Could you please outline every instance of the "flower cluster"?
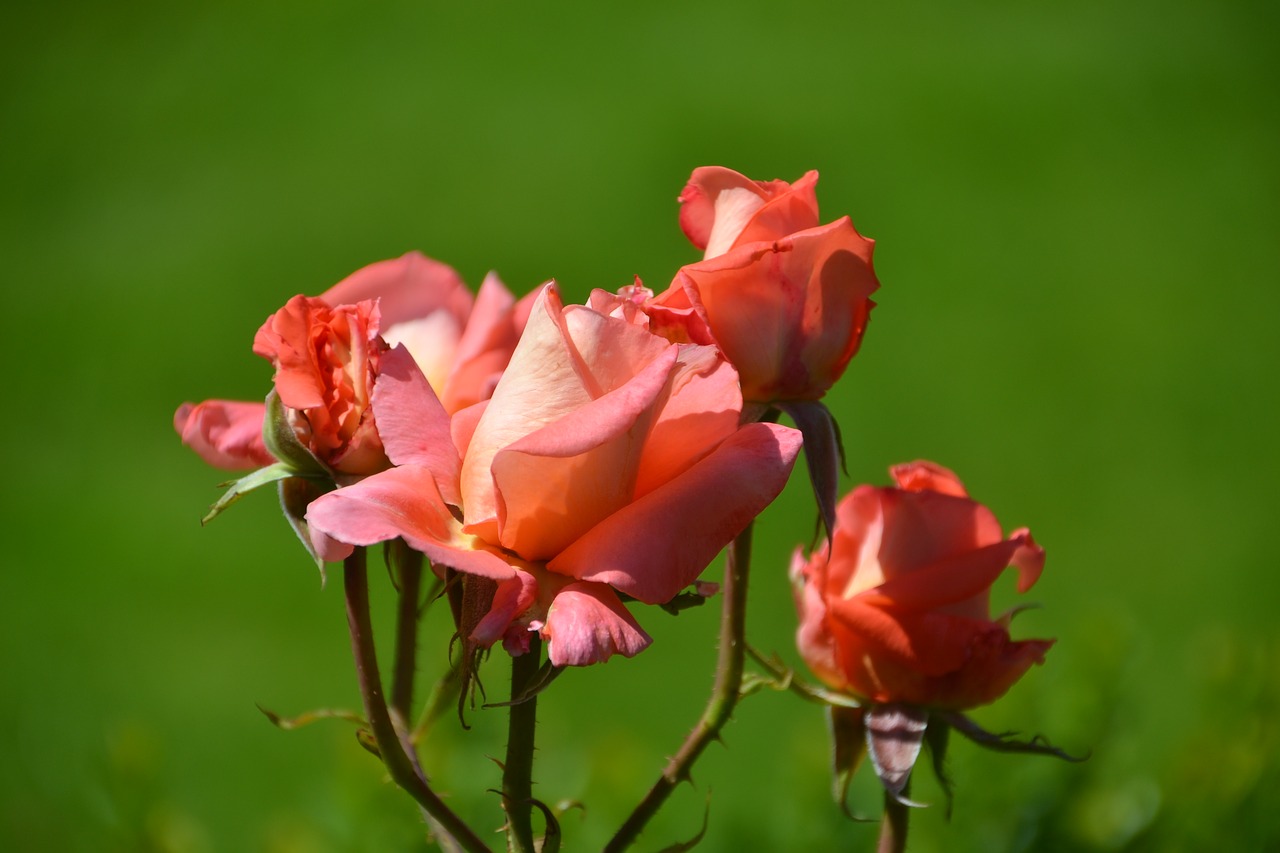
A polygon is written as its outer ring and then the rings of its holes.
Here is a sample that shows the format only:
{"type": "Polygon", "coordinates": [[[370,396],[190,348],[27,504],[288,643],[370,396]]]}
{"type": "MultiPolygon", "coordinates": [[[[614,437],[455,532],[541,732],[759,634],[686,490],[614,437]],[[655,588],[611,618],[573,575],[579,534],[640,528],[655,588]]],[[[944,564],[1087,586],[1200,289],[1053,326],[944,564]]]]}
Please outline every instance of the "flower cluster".
{"type": "MultiPolygon", "coordinates": [[[[718,588],[699,577],[730,542],[717,687],[707,715],[609,849],[624,847],[722,725],[740,695],[747,556],[751,522],[782,492],[802,445],[826,538],[809,557],[797,548],[791,566],[802,658],[826,688],[804,688],[830,706],[839,778],[846,782],[862,753],[869,751],[887,791],[899,804],[931,719],[994,746],[1056,752],[986,734],[958,712],[999,698],[1053,643],[1009,638],[1009,617],[990,618],[988,589],[1007,566],[1017,568],[1020,593],[1037,581],[1045,554],[1024,528],[1006,536],[990,511],[972,500],[953,473],[926,461],[893,467],[894,488],[861,487],[837,501],[842,454],[838,430],[822,399],[858,352],[874,303],[873,244],[844,217],[822,224],[813,171],[794,182],[755,181],[723,167],[695,169],[679,198],[681,228],[704,256],[680,268],[659,294],[640,283],[592,292],[585,304],[567,304],[554,280],[518,299],[491,273],[474,296],[452,268],[416,252],[362,268],[314,298],[297,294],[260,326],[251,348],[275,369],[265,402],[214,400],[179,407],[173,423],[183,441],[216,468],[247,471],[214,506],[210,518],[248,491],[275,483],[287,518],[318,563],[343,561],[351,631],[374,745],[395,778],[464,849],[486,848],[429,790],[404,723],[412,691],[413,660],[398,669],[394,715],[382,700],[367,620],[364,549],[379,543],[429,565],[449,590],[467,681],[477,655],[499,643],[514,658],[539,658],[543,644],[551,667],[580,666],[638,654],[652,642],[627,602],[677,609],[676,601],[700,601],[718,588]]],[[[527,850],[532,728],[519,735],[514,713],[511,749],[524,749],[524,787],[503,775],[513,847],[527,850]]],[[[406,569],[404,597],[411,657],[418,609],[418,588],[406,569]]]]}
{"type": "Polygon", "coordinates": [[[484,613],[466,625],[466,640],[483,649],[500,640],[513,655],[525,651],[531,630],[546,640],[553,665],[581,665],[639,652],[651,642],[622,599],[662,605],[696,582],[709,563],[782,490],[801,445],[800,431],[760,420],[766,403],[817,400],[844,370],[861,338],[877,283],[871,268],[871,245],[845,218],[819,227],[812,171],[794,184],[755,182],[725,168],[696,169],[682,195],[681,226],[706,257],[679,270],[668,290],[656,296],[638,283],[614,293],[596,291],[586,305],[566,305],[553,281],[517,302],[491,274],[474,300],[453,269],[416,253],[363,268],[317,297],[295,296],[261,326],[252,349],[275,367],[274,390],[265,405],[215,400],[179,408],[174,423],[183,440],[213,465],[233,469],[269,466],[233,491],[280,480],[286,508],[318,560],[341,561],[356,548],[399,538],[427,556],[437,569],[491,580],[484,613]]]}

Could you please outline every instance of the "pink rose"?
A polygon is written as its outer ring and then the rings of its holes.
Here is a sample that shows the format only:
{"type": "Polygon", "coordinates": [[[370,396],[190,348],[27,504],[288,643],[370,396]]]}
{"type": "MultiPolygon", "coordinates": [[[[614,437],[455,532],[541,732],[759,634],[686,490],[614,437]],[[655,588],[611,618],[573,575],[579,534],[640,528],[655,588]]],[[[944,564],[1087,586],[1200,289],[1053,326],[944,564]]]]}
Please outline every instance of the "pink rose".
{"type": "MultiPolygon", "coordinates": [[[[297,297],[268,320],[255,342],[256,351],[273,361],[288,391],[278,389],[305,446],[344,473],[365,473],[386,466],[376,442],[372,417],[365,419],[372,382],[376,380],[376,352],[368,354],[378,330],[386,344],[404,343],[432,382],[450,413],[489,397],[509,359],[533,301],[528,298],[517,302],[493,273],[488,276],[474,299],[453,268],[413,251],[397,259],[378,262],[358,270],[314,300],[297,297]],[[355,307],[376,300],[378,321],[369,337],[370,306],[355,307]],[[309,404],[293,407],[288,399],[309,404]],[[374,376],[360,373],[372,366],[374,376]],[[351,350],[351,335],[359,344],[351,350]],[[296,413],[313,408],[309,416],[296,413]],[[367,324],[363,331],[350,325],[367,324]]],[[[260,403],[211,400],[197,405],[185,404],[175,413],[175,427],[184,441],[213,466],[231,470],[253,469],[274,461],[261,438],[266,407],[260,403]]]]}
{"type": "Polygon", "coordinates": [[[847,217],[819,226],[814,187],[818,173],[810,172],[792,185],[779,181],[760,183],[723,168],[696,169],[682,195],[681,225],[695,245],[706,248],[705,260],[682,267],[668,289],[649,303],[648,309],[664,329],[684,329],[672,339],[696,340],[708,334],[740,373],[744,398],[753,403],[817,400],[840,377],[859,346],[873,304],[869,297],[879,286],[872,267],[873,242],[859,235],[847,217]]]}
{"type": "Polygon", "coordinates": [[[834,541],[805,559],[799,548],[793,556],[791,571],[800,618],[798,647],[809,668],[830,687],[879,706],[890,702],[956,711],[988,703],[1002,695],[1033,663],[1040,663],[1052,640],[1011,641],[1006,617],[990,619],[989,588],[1007,566],[1017,567],[1019,593],[1031,588],[1043,568],[1044,552],[1023,528],[1006,538],[991,511],[970,499],[954,473],[926,461],[893,467],[897,488],[860,486],[839,503],[834,541]]]}
{"type": "Polygon", "coordinates": [[[618,591],[646,603],[663,603],[694,582],[718,552],[782,490],[800,445],[796,431],[772,424],[739,425],[741,398],[735,372],[711,347],[672,344],[630,321],[562,302],[553,284],[543,289],[518,346],[491,399],[448,418],[429,385],[402,351],[388,352],[374,404],[387,452],[396,467],[315,500],[307,513],[308,524],[324,538],[315,544],[327,559],[342,559],[352,548],[400,536],[438,564],[498,581],[492,607],[472,638],[486,645],[501,637],[517,653],[527,630],[538,630],[549,643],[548,657],[557,665],[584,664],[639,652],[650,640],[622,604],[618,591]]]}

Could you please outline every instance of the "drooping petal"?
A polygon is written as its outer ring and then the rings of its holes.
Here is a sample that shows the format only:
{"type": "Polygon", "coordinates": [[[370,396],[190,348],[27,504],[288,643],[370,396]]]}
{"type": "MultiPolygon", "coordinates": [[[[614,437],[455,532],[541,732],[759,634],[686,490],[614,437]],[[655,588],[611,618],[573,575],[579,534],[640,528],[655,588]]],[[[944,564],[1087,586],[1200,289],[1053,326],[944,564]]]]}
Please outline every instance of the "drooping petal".
{"type": "Polygon", "coordinates": [[[382,355],[379,375],[372,402],[381,441],[389,459],[396,465],[418,465],[430,470],[436,478],[436,485],[445,502],[457,506],[462,505],[458,485],[461,463],[451,437],[450,418],[414,359],[402,345],[382,355]]]}
{"type": "Polygon", "coordinates": [[[665,602],[690,583],[737,534],[776,497],[784,486],[801,445],[798,431],[774,424],[755,423],[743,427],[685,473],[610,516],[547,564],[549,569],[572,577],[604,583],[650,605],[665,602]]]}
{"type": "Polygon", "coordinates": [[[309,526],[338,541],[352,545],[369,545],[401,537],[413,548],[426,554],[433,562],[473,574],[500,580],[512,577],[516,571],[507,560],[463,532],[437,488],[433,472],[420,466],[407,465],[392,468],[320,497],[309,505],[306,516],[309,526]]]}
{"type": "Polygon", "coordinates": [[[492,607],[471,632],[471,638],[479,646],[487,648],[505,635],[514,620],[526,611],[536,598],[538,589],[538,584],[534,574],[518,570],[513,577],[500,582],[493,598],[492,607]]]}
{"type": "Polygon", "coordinates": [[[198,404],[184,403],[174,414],[174,426],[184,444],[190,447],[209,464],[225,470],[246,470],[269,465],[276,461],[267,449],[263,439],[263,422],[265,415],[265,405],[260,403],[220,400],[209,400],[198,404]]]}
{"type": "Polygon", "coordinates": [[[606,661],[615,653],[632,658],[653,641],[622,604],[614,592],[604,585],[591,583],[570,583],[557,593],[549,609],[542,633],[547,642],[548,658],[556,666],[580,666],[606,661]]]}

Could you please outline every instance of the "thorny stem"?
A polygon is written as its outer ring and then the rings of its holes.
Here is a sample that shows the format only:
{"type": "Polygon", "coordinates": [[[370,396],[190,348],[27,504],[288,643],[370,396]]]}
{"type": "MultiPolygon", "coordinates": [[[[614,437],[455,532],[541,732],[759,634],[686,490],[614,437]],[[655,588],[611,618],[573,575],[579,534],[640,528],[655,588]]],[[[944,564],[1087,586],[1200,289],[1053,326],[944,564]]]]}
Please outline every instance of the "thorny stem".
{"type": "Polygon", "coordinates": [[[508,815],[507,830],[509,850],[515,853],[536,853],[532,827],[532,771],[535,735],[537,695],[528,689],[538,674],[541,662],[541,638],[535,633],[531,633],[528,652],[512,658],[511,686],[507,749],[503,772],[502,792],[504,807],[508,815]],[[516,701],[517,697],[526,696],[526,700],[516,701]]]}
{"type": "Polygon", "coordinates": [[[348,620],[358,681],[371,731],[383,761],[393,781],[411,795],[436,824],[439,830],[452,838],[461,849],[475,853],[489,853],[489,849],[461,819],[447,807],[431,789],[415,767],[415,763],[405,751],[390,718],[385,700],[375,652],[369,605],[365,549],[358,547],[344,562],[344,587],[348,620]]]}
{"type": "Polygon", "coordinates": [[[897,797],[886,791],[884,798],[884,807],[879,838],[876,849],[877,853],[904,853],[907,841],[910,807],[902,803],[899,797],[904,798],[909,797],[910,780],[897,797]]]}
{"type": "Polygon", "coordinates": [[[753,523],[748,525],[728,547],[723,590],[722,614],[715,682],[711,696],[702,716],[648,793],[604,848],[605,853],[619,853],[633,843],[645,826],[680,782],[689,779],[690,770],[710,742],[718,738],[720,731],[730,718],[739,698],[744,668],[746,602],[752,542],[753,523]]]}

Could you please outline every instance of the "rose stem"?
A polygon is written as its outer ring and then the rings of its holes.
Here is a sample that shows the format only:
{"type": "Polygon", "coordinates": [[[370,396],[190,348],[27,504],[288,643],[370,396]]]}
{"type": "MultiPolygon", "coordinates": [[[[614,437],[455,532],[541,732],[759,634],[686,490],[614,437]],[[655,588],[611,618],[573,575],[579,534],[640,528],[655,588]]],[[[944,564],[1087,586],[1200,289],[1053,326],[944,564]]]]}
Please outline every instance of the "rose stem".
{"type": "Polygon", "coordinates": [[[719,646],[715,681],[710,699],[702,716],[648,793],[605,847],[605,853],[618,853],[633,843],[648,821],[658,810],[679,783],[690,779],[690,770],[709,743],[719,737],[719,732],[728,721],[739,699],[744,665],[746,602],[752,543],[753,522],[735,538],[727,549],[719,646]]]}
{"type": "Polygon", "coordinates": [[[358,546],[344,562],[344,587],[348,620],[358,681],[371,731],[380,754],[393,781],[411,795],[444,833],[452,837],[462,849],[476,853],[489,853],[489,849],[461,819],[448,808],[430,788],[415,769],[413,762],[402,747],[390,718],[383,694],[374,645],[369,605],[365,549],[358,546]]]}
{"type": "MultiPolygon", "coordinates": [[[[898,798],[886,791],[884,799],[885,805],[877,847],[877,853],[903,853],[906,848],[910,807],[903,804],[898,798]]],[[[900,796],[906,798],[909,794],[909,779],[900,796]]]]}
{"type": "Polygon", "coordinates": [[[393,677],[389,710],[398,731],[403,732],[407,730],[411,719],[414,682],[416,671],[417,628],[420,609],[419,603],[424,555],[409,547],[403,540],[397,539],[388,544],[394,562],[399,592],[393,677]]]}
{"type": "Polygon", "coordinates": [[[508,847],[514,853],[534,853],[537,849],[534,842],[531,817],[533,804],[532,789],[532,772],[535,734],[537,698],[535,693],[522,701],[516,700],[526,693],[537,675],[541,664],[541,640],[536,632],[530,634],[529,648],[526,653],[512,658],[510,707],[507,751],[503,771],[502,791],[504,807],[508,816],[508,847]]]}

